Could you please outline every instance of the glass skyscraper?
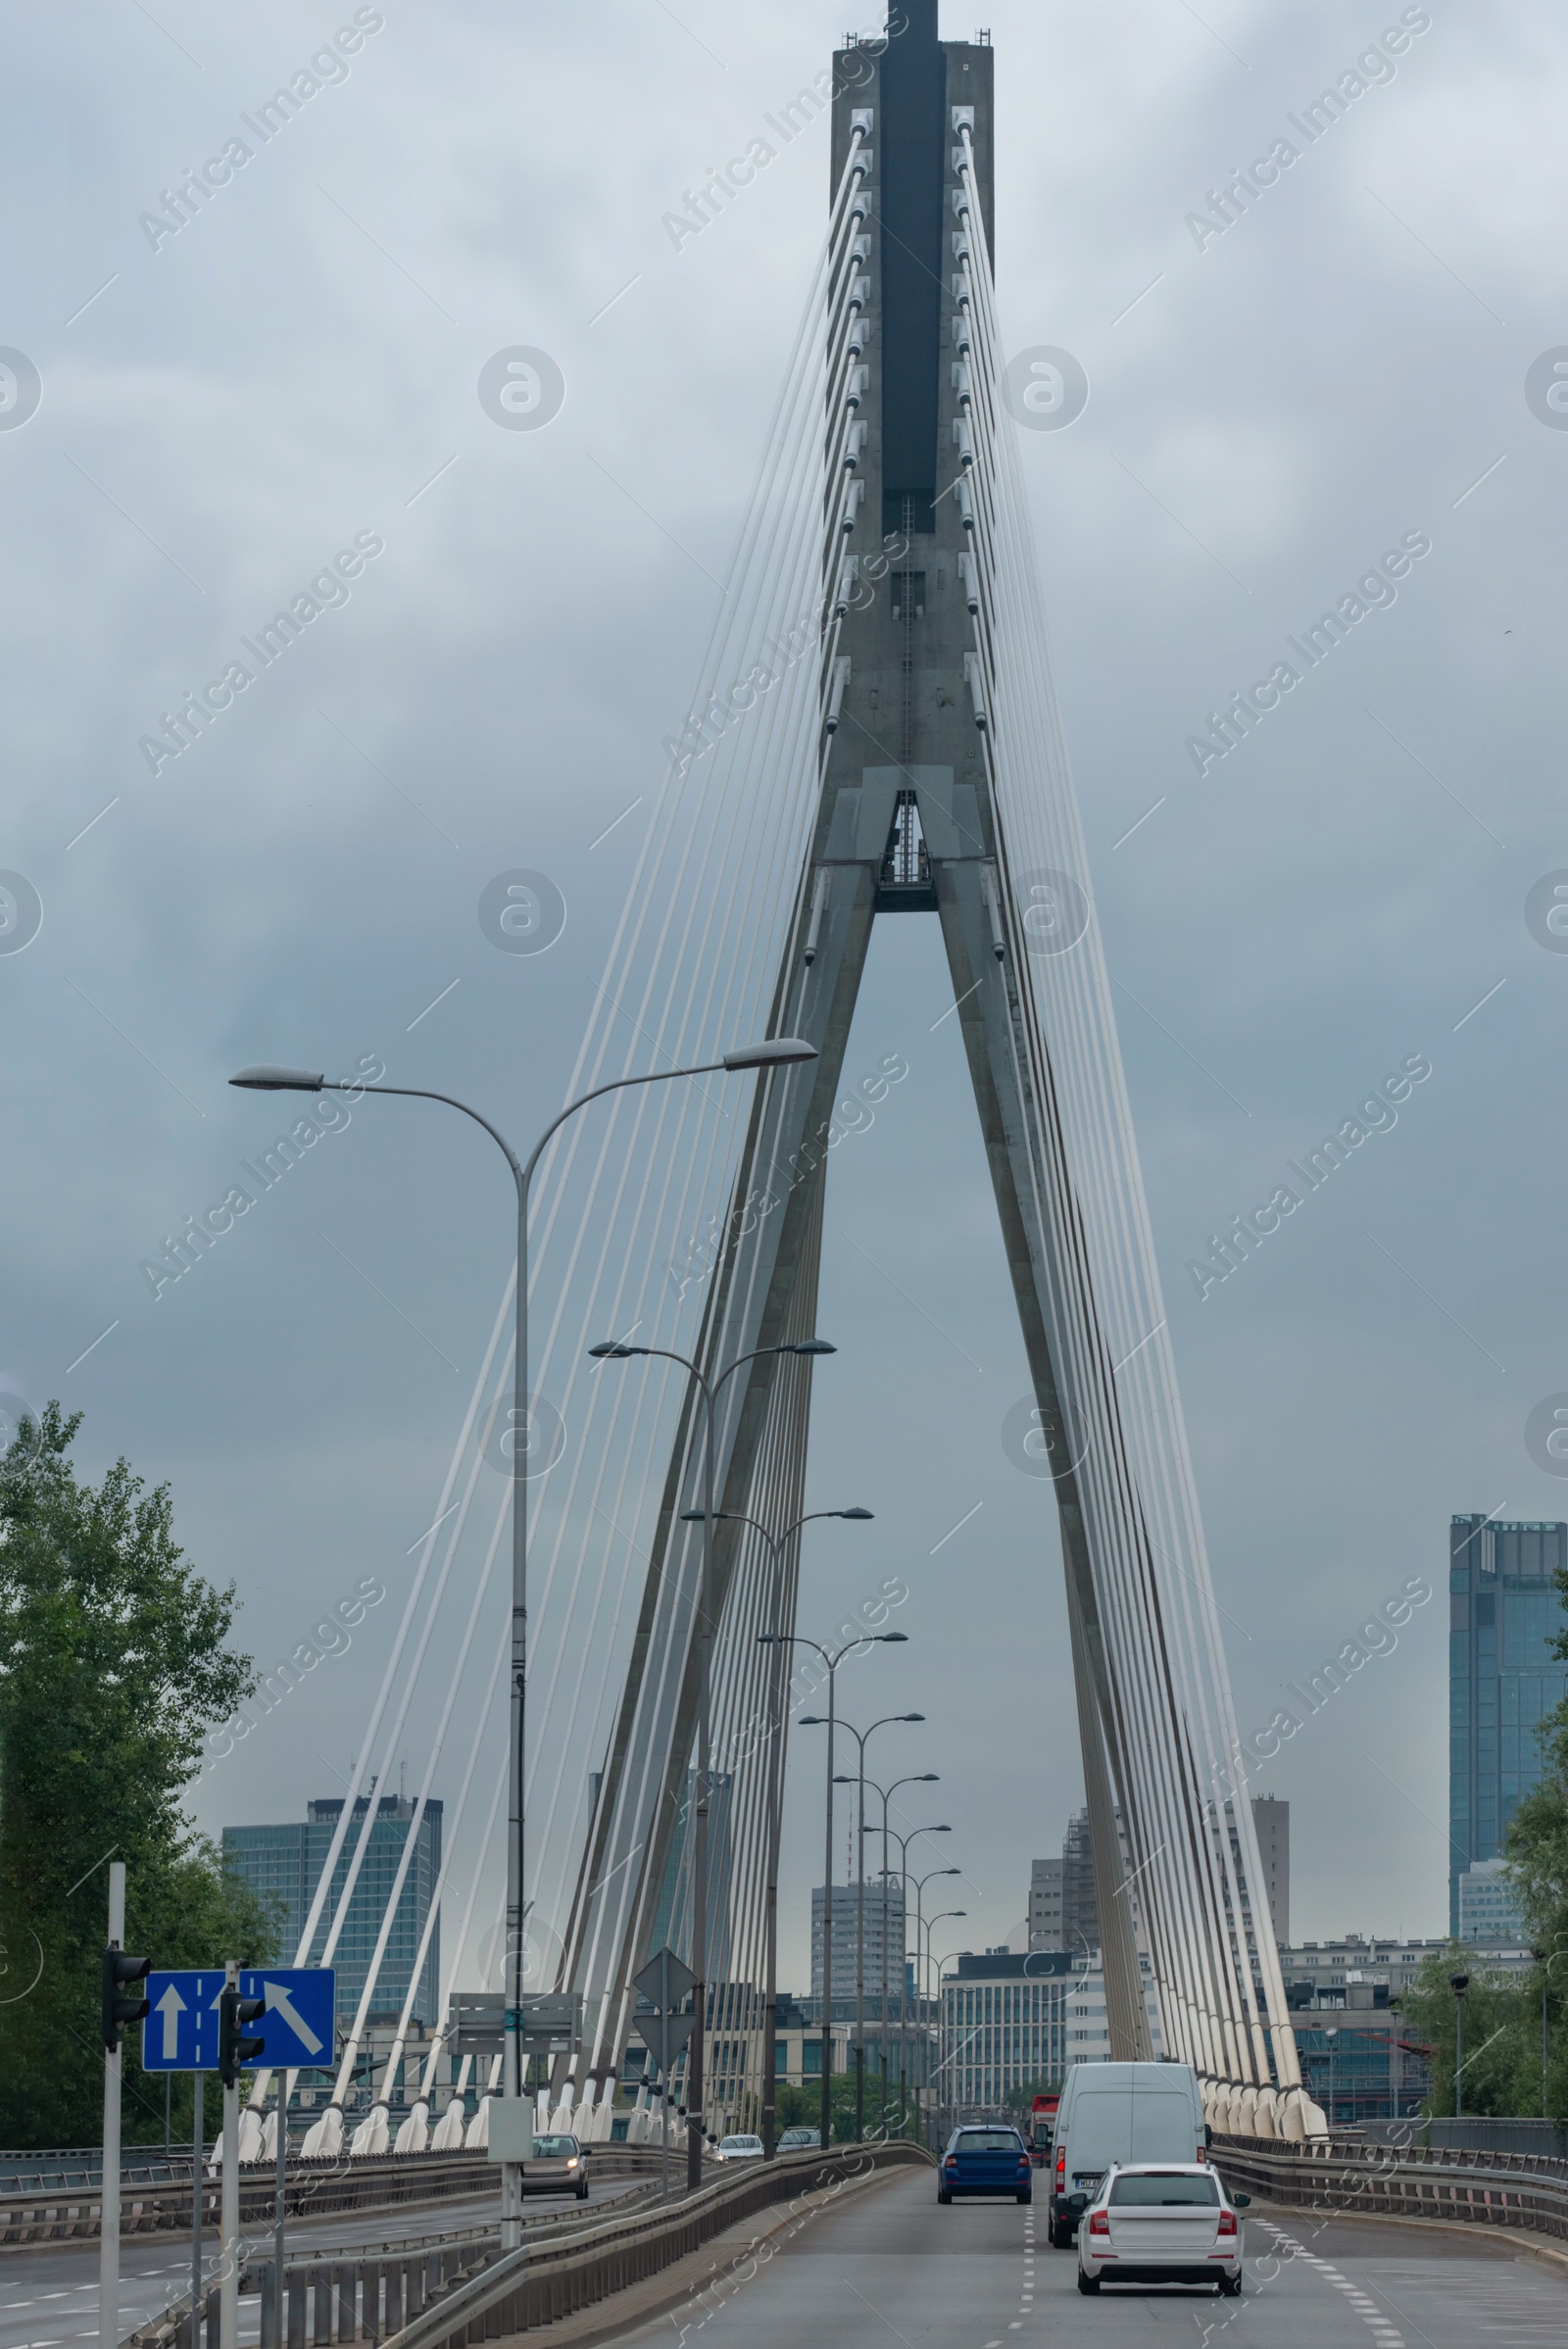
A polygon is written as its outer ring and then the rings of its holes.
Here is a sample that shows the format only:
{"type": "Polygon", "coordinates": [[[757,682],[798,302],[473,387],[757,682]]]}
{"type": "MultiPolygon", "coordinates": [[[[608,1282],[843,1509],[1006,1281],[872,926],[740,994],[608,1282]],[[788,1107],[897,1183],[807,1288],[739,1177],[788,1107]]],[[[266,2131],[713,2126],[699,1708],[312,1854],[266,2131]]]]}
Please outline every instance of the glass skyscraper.
{"type": "Polygon", "coordinates": [[[1473,1865],[1498,1857],[1505,1829],[1521,1797],[1538,1783],[1544,1771],[1538,1734],[1540,1722],[1563,1699],[1568,1671],[1550,1652],[1549,1638],[1566,1627],[1553,1577],[1568,1561],[1568,1524],[1499,1522],[1469,1515],[1452,1517],[1450,1533],[1450,1933],[1460,1933],[1460,1876],[1473,1865]]]}
{"type": "MultiPolygon", "coordinates": [[[[221,1832],[224,1859],[261,1892],[281,1896],[284,1918],[279,1939],[282,1958],[290,1964],[343,1807],[342,1797],[310,1802],[305,1822],[226,1828],[221,1832]]],[[[341,2025],[353,2023],[416,1806],[398,1796],[381,1796],[334,1957],[337,2016],[341,2025]]],[[[441,1871],[443,1805],[433,1798],[426,1803],[372,1996],[369,2021],[395,2021],[400,2015],[441,1871]]],[[[356,1849],[368,1803],[362,1795],[334,1870],[332,1884],[306,1964],[317,1964],[356,1849]]],[[[414,2020],[432,2025],[439,2021],[440,1947],[438,1919],[420,1974],[413,2009],[414,2020]]]]}

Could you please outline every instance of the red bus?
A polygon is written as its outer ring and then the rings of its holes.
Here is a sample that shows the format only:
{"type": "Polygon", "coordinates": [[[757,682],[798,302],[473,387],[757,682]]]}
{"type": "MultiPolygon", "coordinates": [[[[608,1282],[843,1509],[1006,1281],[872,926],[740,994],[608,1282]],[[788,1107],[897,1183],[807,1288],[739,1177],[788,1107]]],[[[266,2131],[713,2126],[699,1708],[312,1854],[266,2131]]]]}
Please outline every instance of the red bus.
{"type": "Polygon", "coordinates": [[[1054,2138],[1060,2098],[1059,2091],[1036,2093],[1032,2101],[1028,2138],[1032,2162],[1038,2167],[1048,2163],[1054,2138]]]}

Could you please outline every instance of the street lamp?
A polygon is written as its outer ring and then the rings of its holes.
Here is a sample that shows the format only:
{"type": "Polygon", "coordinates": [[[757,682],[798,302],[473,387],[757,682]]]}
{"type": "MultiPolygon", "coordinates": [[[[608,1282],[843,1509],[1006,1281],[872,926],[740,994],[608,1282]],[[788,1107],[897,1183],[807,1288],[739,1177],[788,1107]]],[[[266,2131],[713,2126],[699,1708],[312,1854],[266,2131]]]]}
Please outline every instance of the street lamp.
{"type": "MultiPolygon", "coordinates": [[[[957,2102],[955,2092],[956,2068],[955,2059],[956,2049],[950,2049],[942,2058],[937,2077],[945,2081],[943,2100],[949,2115],[956,2114],[957,2102]]],[[[941,1969],[959,1951],[956,1948],[943,1953],[934,1962],[939,2009],[939,2048],[942,2044],[944,2028],[941,2019],[941,1969]]]]}
{"type": "Polygon", "coordinates": [[[1548,1952],[1541,1948],[1532,1948],[1533,1960],[1542,1968],[1542,2078],[1543,2119],[1548,2118],[1548,2085],[1547,2081],[1549,2046],[1548,2012],[1547,1996],[1549,1976],[1547,1972],[1548,1952]]]}
{"type": "Polygon", "coordinates": [[[836,1777],[834,1784],[857,1784],[858,1790],[857,1850],[858,1857],[857,1880],[856,2108],[856,2140],[863,2140],[863,1965],[864,1951],[863,1913],[864,1870],[864,1749],[869,1737],[881,1726],[922,1723],[926,1717],[917,1711],[883,1717],[861,1734],[846,1722],[843,1726],[858,1739],[858,1763],[857,1775],[836,1777]]]}
{"type": "MultiPolygon", "coordinates": [[[[900,2003],[900,2083],[901,2117],[905,2108],[906,2072],[907,2052],[907,1976],[906,1947],[907,1910],[907,1878],[906,1855],[907,1843],[925,1834],[952,1833],[951,1827],[944,1823],[907,1831],[902,1835],[887,1826],[884,1819],[883,1837],[884,1884],[891,1871],[887,1868],[887,1842],[889,1837],[900,1842],[901,1856],[899,1871],[905,1944],[905,1955],[901,1965],[900,2003]]],[[[884,1798],[884,1814],[888,1798],[902,1783],[916,1782],[893,1782],[884,1798]]],[[[934,1777],[938,1774],[921,1774],[921,1781],[934,1777]]],[[[916,1961],[919,1955],[916,1941],[916,1961]]]]}
{"type": "MultiPolygon", "coordinates": [[[[322,1072],[270,1064],[247,1066],[228,1081],[237,1088],[262,1091],[345,1092],[362,1099],[367,1091],[436,1101],[468,1116],[491,1136],[507,1158],[516,1189],[517,1214],[513,1437],[513,1577],[508,1850],[508,1978],[506,1986],[504,2098],[520,2101],[522,2090],[522,2003],[524,1969],[524,1856],[527,1508],[523,1461],[530,1446],[528,1399],[528,1199],[532,1178],[547,1146],[564,1123],[587,1103],[619,1090],[700,1074],[772,1068],[817,1059],[817,1050],[804,1040],[786,1037],[760,1041],[725,1052],[718,1060],[612,1080],[573,1099],[547,1126],[524,1163],[489,1119],[461,1100],[430,1089],[328,1082],[322,1072]]],[[[521,2193],[519,2165],[503,2164],[503,2246],[514,2249],[520,2242],[521,2193]]]]}
{"type": "Polygon", "coordinates": [[[708,1858],[710,1760],[710,1697],[713,1610],[714,1489],[717,1395],[730,1377],[752,1360],[785,1354],[808,1357],[835,1354],[837,1348],[826,1340],[814,1338],[750,1349],[710,1379],[695,1360],[667,1348],[632,1346],[616,1341],[600,1342],[587,1350],[594,1359],[664,1358],[680,1364],[701,1390],[706,1408],[702,1511],[693,1515],[703,1523],[701,1581],[698,1613],[698,1755],[695,1776],[696,1814],[694,1837],[692,1953],[694,2017],[687,2076],[688,2150],[688,2191],[700,2188],[704,2137],[705,2031],[707,2025],[708,1858]]]}
{"type": "Polygon", "coordinates": [[[1324,2035],[1328,2044],[1329,2066],[1329,2123],[1331,2136],[1335,2124],[1335,2087],[1334,2061],[1339,2031],[1334,2027],[1326,2027],[1324,2035]]]}
{"type": "MultiPolygon", "coordinates": [[[[887,1889],[887,1840],[889,1833],[888,1807],[891,1794],[904,1785],[913,1783],[939,1783],[939,1773],[929,1772],[909,1775],[893,1783],[886,1790],[867,1781],[882,1799],[882,1951],[881,2030],[879,2035],[883,2125],[885,2129],[888,2086],[888,2049],[887,2044],[889,1990],[888,1957],[889,1947],[889,1923],[887,1889]]],[[[803,1725],[815,1717],[802,1716],[803,1725]]]]}
{"type": "MultiPolygon", "coordinates": [[[[929,2043],[924,2037],[925,2028],[919,2012],[925,1993],[924,1988],[925,1969],[922,1963],[922,1926],[921,1922],[924,1884],[938,1877],[959,1875],[963,1872],[955,1865],[928,1871],[924,1877],[915,1880],[916,1926],[914,1949],[916,2020],[920,2035],[919,2042],[928,2049],[929,2043]]],[[[910,2083],[918,2111],[921,2088],[919,2080],[911,2080],[910,2083]]],[[[929,2060],[927,2055],[926,2071],[929,2079],[929,2060]]]]}
{"type": "MultiPolygon", "coordinates": [[[[966,1917],[967,1912],[961,1909],[940,1913],[925,1923],[925,1979],[930,1980],[932,1976],[931,1936],[936,1922],[966,1917]]],[[[937,2008],[937,2045],[940,2052],[942,2041],[942,2020],[940,1996],[940,1977],[935,1982],[935,2001],[937,2008]]],[[[935,2108],[934,2096],[927,2110],[928,2142],[930,2114],[935,2108]]],[[[940,1873],[957,1874],[959,1870],[954,1869],[940,1873]]],[[[930,2084],[929,2065],[928,2061],[928,2088],[930,2084]]]]}
{"type": "MultiPolygon", "coordinates": [[[[761,2098],[762,2135],[765,2161],[774,2159],[776,2115],[777,1885],[780,1837],[780,1758],[782,1706],[781,1658],[769,1660],[767,1694],[768,1774],[765,1912],[765,1984],[761,2098]]],[[[715,1511],[716,1522],[738,1522],[754,1528],[770,1549],[773,1571],[769,1616],[776,1629],[782,1612],[783,1548],[807,1522],[829,1517],[856,1522],[873,1522],[873,1512],[858,1506],[846,1509],[808,1512],[775,1538],[759,1519],[737,1512],[715,1511]]],[[[682,1522],[702,1522],[703,1511],[682,1511],[682,1522]]]]}
{"type": "Polygon", "coordinates": [[[822,2080],[820,2143],[825,2153],[831,2146],[831,2010],[832,1982],[833,1768],[836,1710],[836,1672],[841,1661],[869,1643],[907,1643],[907,1636],[902,1633],[868,1633],[849,1641],[831,1655],[821,1644],[801,1635],[786,1635],[776,1631],[758,1634],[759,1643],[785,1646],[805,1643],[822,1658],[828,1679],[826,1819],[823,1917],[823,1956],[821,2021],[822,2080]]]}
{"type": "Polygon", "coordinates": [[[1455,2118],[1462,2118],[1462,2018],[1464,1997],[1469,1985],[1469,1975],[1465,1972],[1455,1972],[1449,1976],[1449,1985],[1454,1995],[1455,2009],[1456,2042],[1454,2084],[1455,2118]]]}

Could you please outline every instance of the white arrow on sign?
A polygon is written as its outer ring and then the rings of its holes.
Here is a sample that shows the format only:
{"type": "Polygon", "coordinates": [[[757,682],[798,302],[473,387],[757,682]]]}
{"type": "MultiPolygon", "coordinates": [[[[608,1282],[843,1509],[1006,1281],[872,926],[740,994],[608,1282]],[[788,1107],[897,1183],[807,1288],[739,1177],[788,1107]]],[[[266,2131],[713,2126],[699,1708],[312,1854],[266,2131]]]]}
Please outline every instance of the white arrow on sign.
{"type": "Polygon", "coordinates": [[[163,2018],[163,2038],[162,2053],[164,2060],[172,2062],[177,2054],[178,2038],[178,2015],[186,2010],[186,2004],[172,1982],[158,2002],[156,2010],[163,2018]]]}
{"type": "Polygon", "coordinates": [[[311,2029],[294,2007],[288,1989],[283,1985],[264,1981],[263,1989],[266,2006],[270,2014],[274,2011],[279,2014],[307,2051],[313,2055],[320,2052],[324,2043],[311,2029]]]}

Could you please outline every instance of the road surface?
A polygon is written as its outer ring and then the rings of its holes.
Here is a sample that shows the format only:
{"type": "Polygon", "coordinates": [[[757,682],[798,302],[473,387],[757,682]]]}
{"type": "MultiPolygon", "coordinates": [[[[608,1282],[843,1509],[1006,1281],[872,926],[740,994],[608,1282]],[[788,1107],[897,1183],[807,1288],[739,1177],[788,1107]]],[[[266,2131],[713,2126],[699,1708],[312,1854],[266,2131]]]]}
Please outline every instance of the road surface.
{"type": "MultiPolygon", "coordinates": [[[[95,2241],[75,2247],[22,2247],[0,2252],[0,2349],[74,2349],[74,2344],[99,2340],[98,2245],[95,2241]]],[[[393,2245],[406,2239],[485,2227],[497,2221],[499,2189],[495,2193],[408,2208],[289,2222],[288,2252],[308,2256],[393,2245]]],[[[120,2341],[188,2290],[191,2261],[190,2243],[127,2240],[122,2244],[120,2341]]],[[[569,2216],[581,2207],[569,2196],[529,2197],[527,2217],[554,2218],[569,2216]]],[[[255,2344],[260,2332],[260,2295],[246,2295],[240,2301],[240,2341],[255,2344]]],[[[618,2178],[592,2182],[589,2205],[611,2200],[650,2180],[618,2178]]],[[[270,2257],[270,2237],[252,2227],[245,2230],[256,2260],[270,2257]]],[[[217,2245],[211,2234],[203,2236],[209,2279],[217,2266],[217,2245]]]]}
{"type": "Polygon", "coordinates": [[[1339,2220],[1260,2207],[1245,2219],[1247,2273],[1241,2300],[1176,2287],[1122,2287],[1085,2298],[1076,2289],[1076,2255],[1048,2245],[1045,2203],[960,2202],[938,2208],[933,2178],[902,2174],[807,2222],[762,2268],[723,2245],[717,2279],[706,2296],[626,2333],[620,2349],[694,2349],[700,2329],[703,2349],[800,2349],[803,2343],[831,2342],[836,2349],[1155,2349],[1167,2342],[1183,2349],[1561,2349],[1568,2340],[1568,2265],[1559,2266],[1500,2240],[1389,2222],[1339,2220]]]}

